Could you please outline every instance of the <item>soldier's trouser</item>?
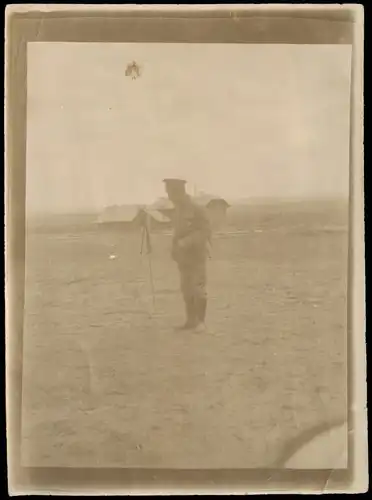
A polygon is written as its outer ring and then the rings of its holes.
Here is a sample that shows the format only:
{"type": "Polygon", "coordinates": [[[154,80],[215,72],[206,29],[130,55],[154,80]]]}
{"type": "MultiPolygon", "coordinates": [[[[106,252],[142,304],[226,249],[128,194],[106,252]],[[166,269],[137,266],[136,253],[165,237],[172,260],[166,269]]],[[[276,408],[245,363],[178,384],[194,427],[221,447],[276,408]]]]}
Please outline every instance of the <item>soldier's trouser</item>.
{"type": "Polygon", "coordinates": [[[207,299],[207,293],[206,289],[207,279],[207,265],[206,260],[202,259],[185,264],[179,264],[179,268],[181,283],[181,289],[185,303],[186,309],[186,313],[188,322],[195,323],[204,322],[206,313],[207,299]]]}

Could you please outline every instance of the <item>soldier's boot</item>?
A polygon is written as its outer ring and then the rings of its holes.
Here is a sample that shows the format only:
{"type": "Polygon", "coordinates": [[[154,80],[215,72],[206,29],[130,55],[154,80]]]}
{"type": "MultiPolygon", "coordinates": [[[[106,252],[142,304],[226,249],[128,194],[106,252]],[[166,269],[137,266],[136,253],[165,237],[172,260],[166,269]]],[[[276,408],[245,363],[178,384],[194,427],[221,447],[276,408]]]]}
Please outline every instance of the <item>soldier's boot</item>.
{"type": "Polygon", "coordinates": [[[197,324],[195,328],[195,331],[199,333],[204,332],[206,329],[205,320],[206,316],[207,304],[207,299],[203,298],[201,298],[197,300],[197,317],[198,319],[197,324]]]}
{"type": "Polygon", "coordinates": [[[195,301],[193,300],[187,299],[189,300],[185,300],[186,316],[186,322],[178,329],[182,330],[190,330],[194,328],[197,324],[195,301]]]}
{"type": "Polygon", "coordinates": [[[207,299],[205,298],[203,298],[199,300],[199,318],[202,323],[205,323],[207,307],[207,299]]]}

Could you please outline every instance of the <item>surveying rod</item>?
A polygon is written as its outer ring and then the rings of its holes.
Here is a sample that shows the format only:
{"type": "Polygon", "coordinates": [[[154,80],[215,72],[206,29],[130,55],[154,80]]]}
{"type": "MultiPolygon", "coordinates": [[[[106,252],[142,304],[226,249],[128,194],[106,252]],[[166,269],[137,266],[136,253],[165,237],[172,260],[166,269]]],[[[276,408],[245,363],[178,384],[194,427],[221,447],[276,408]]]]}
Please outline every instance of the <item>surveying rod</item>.
{"type": "Polygon", "coordinates": [[[150,282],[151,286],[152,296],[153,302],[153,306],[155,306],[155,290],[153,277],[151,256],[152,252],[152,247],[150,233],[148,225],[148,215],[144,211],[141,220],[142,236],[141,241],[141,245],[140,254],[143,255],[143,250],[144,242],[146,242],[146,254],[148,255],[149,263],[150,282]]]}

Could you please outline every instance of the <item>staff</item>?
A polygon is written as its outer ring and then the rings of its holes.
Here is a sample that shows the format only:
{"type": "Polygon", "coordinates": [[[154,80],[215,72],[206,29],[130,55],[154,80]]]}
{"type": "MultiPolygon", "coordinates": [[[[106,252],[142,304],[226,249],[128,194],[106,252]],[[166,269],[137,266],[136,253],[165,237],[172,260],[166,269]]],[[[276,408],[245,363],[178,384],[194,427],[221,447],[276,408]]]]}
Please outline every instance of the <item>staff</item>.
{"type": "Polygon", "coordinates": [[[153,278],[152,265],[151,257],[152,251],[152,247],[147,213],[143,209],[140,216],[140,223],[142,230],[141,244],[140,253],[141,257],[143,255],[143,251],[144,243],[146,243],[146,254],[148,255],[149,263],[150,281],[152,294],[153,306],[155,306],[155,290],[153,278]]]}

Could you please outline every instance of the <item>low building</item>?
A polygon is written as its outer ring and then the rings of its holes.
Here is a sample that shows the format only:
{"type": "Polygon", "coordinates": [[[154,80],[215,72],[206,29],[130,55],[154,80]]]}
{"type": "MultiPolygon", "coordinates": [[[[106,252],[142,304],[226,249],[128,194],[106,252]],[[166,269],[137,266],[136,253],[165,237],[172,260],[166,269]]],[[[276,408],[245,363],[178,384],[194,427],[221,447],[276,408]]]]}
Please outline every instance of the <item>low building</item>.
{"type": "Polygon", "coordinates": [[[132,206],[119,206],[118,205],[108,207],[102,212],[95,222],[98,225],[103,229],[136,229],[141,228],[145,222],[151,230],[156,230],[165,229],[172,226],[172,224],[170,219],[160,212],[151,208],[132,206]]]}
{"type": "Polygon", "coordinates": [[[212,229],[217,230],[221,229],[225,222],[228,208],[230,207],[230,204],[224,199],[220,197],[206,194],[202,194],[193,198],[196,203],[206,208],[212,228],[212,229]]]}

